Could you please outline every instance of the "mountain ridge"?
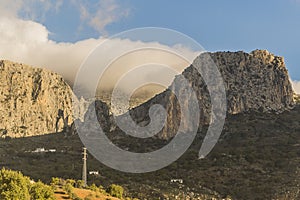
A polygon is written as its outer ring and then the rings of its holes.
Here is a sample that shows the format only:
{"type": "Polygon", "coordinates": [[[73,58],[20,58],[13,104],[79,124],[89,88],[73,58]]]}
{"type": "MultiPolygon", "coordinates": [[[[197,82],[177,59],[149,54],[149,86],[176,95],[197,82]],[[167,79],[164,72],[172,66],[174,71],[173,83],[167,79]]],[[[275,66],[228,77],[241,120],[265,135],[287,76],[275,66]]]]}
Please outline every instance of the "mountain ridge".
{"type": "MultiPolygon", "coordinates": [[[[292,108],[294,104],[294,93],[289,78],[288,72],[285,66],[283,57],[276,56],[266,50],[255,50],[247,54],[241,51],[235,52],[217,52],[211,53],[207,52],[199,55],[195,60],[192,65],[186,68],[182,74],[192,86],[197,95],[201,114],[201,123],[208,124],[210,121],[211,107],[210,97],[205,83],[202,78],[193,65],[198,66],[204,65],[207,59],[212,59],[220,71],[223,77],[226,90],[228,110],[228,114],[235,114],[252,110],[267,112],[275,112],[279,113],[285,110],[292,108]]],[[[26,65],[3,60],[0,64],[1,81],[2,85],[0,93],[1,109],[3,114],[0,123],[0,136],[22,137],[26,136],[60,131],[68,129],[76,118],[84,116],[87,105],[85,100],[81,99],[76,104],[72,104],[76,99],[70,86],[65,82],[61,76],[49,70],[41,68],[34,68],[26,65]],[[34,120],[34,124],[29,122],[34,120]]],[[[180,106],[174,95],[169,89],[172,88],[180,91],[180,79],[175,77],[174,81],[170,87],[165,91],[156,95],[146,102],[128,111],[136,123],[142,126],[146,125],[150,123],[148,113],[150,107],[157,103],[162,104],[167,111],[168,117],[168,123],[163,129],[159,136],[165,140],[174,136],[179,126],[180,118],[180,106]]],[[[107,118],[109,126],[115,126],[111,120],[111,113],[105,111],[101,118],[107,118]]],[[[106,119],[101,119],[103,125],[106,119]]],[[[188,99],[184,99],[183,102],[188,102],[188,99]]],[[[186,122],[187,127],[192,125],[186,122]]],[[[108,130],[113,129],[107,127],[108,130]]]]}
{"type": "MultiPolygon", "coordinates": [[[[182,74],[190,84],[196,93],[202,118],[200,124],[210,124],[211,105],[209,92],[206,84],[196,68],[200,68],[210,62],[211,58],[220,71],[223,78],[226,91],[227,105],[227,112],[230,114],[236,114],[253,110],[264,112],[273,112],[280,113],[284,111],[293,108],[294,104],[294,93],[289,78],[288,72],[285,66],[283,57],[276,56],[266,50],[255,50],[250,53],[246,53],[241,51],[237,52],[226,52],[204,53],[199,56],[194,60],[193,64],[185,69],[182,74]]],[[[167,123],[159,134],[159,137],[166,139],[173,137],[177,132],[180,122],[180,106],[175,96],[169,88],[163,92],[157,95],[148,101],[129,111],[133,119],[139,124],[149,124],[150,120],[148,112],[151,106],[157,103],[161,104],[166,109],[168,114],[167,123]]],[[[180,86],[182,77],[176,77],[170,87],[173,91],[177,89],[181,92],[180,86]]],[[[182,102],[188,102],[188,99],[183,99],[182,102]]],[[[219,113],[212,113],[216,115],[219,113]]]]}

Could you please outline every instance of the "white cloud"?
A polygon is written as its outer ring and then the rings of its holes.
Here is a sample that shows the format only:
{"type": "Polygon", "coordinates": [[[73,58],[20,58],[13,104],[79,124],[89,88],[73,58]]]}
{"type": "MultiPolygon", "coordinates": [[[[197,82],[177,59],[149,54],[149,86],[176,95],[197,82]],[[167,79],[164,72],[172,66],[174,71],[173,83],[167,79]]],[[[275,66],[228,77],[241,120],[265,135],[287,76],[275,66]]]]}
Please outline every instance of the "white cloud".
{"type": "MultiPolygon", "coordinates": [[[[69,83],[73,82],[76,74],[80,66],[84,60],[94,48],[104,41],[104,38],[83,40],[75,43],[58,43],[48,38],[49,32],[46,27],[39,23],[33,21],[10,17],[0,16],[0,59],[4,59],[47,68],[61,74],[69,83]]],[[[165,55],[159,52],[140,51],[125,58],[122,63],[118,62],[112,66],[112,69],[107,71],[107,77],[104,82],[105,87],[103,89],[111,88],[112,86],[122,74],[131,69],[146,62],[152,62],[163,63],[167,65],[172,66],[178,71],[181,70],[189,64],[183,62],[171,55],[165,55]]],[[[148,43],[137,41],[131,41],[127,39],[114,39],[110,41],[119,44],[120,48],[119,50],[147,47],[148,43]]],[[[164,79],[164,74],[159,72],[154,72],[150,70],[146,73],[136,76],[137,79],[149,79],[154,76],[160,76],[164,79]]],[[[193,58],[197,56],[198,53],[191,51],[180,46],[172,47],[180,52],[184,52],[193,58]]],[[[173,50],[173,49],[158,43],[153,43],[150,45],[160,48],[173,50]]],[[[95,60],[94,62],[103,67],[106,60],[95,60]]],[[[106,52],[106,58],[109,59],[116,50],[113,52],[106,52]]],[[[169,77],[170,81],[173,79],[169,77]]]]}
{"type": "Polygon", "coordinates": [[[293,88],[293,89],[296,94],[300,94],[300,81],[292,80],[291,81],[293,88]]]}
{"type": "Polygon", "coordinates": [[[116,0],[98,0],[96,4],[93,2],[92,6],[88,1],[80,0],[72,0],[73,5],[75,5],[78,9],[80,13],[80,17],[83,23],[87,23],[88,25],[102,34],[106,34],[105,26],[106,28],[106,26],[123,18],[128,16],[130,11],[128,8],[124,8],[119,5],[116,0]]]}
{"type": "Polygon", "coordinates": [[[106,26],[123,18],[129,16],[130,9],[123,7],[115,0],[97,0],[95,1],[75,0],[66,1],[62,0],[2,0],[0,6],[1,16],[11,17],[22,16],[22,18],[35,21],[44,22],[47,14],[49,11],[53,11],[58,12],[64,3],[71,3],[74,7],[74,12],[78,12],[80,16],[81,22],[81,26],[77,28],[80,30],[83,25],[87,25],[91,27],[103,35],[106,34],[106,26]]]}
{"type": "Polygon", "coordinates": [[[16,17],[20,15],[21,16],[27,19],[32,20],[44,21],[47,13],[48,12],[52,10],[58,11],[61,6],[63,2],[63,0],[54,0],[56,1],[48,0],[1,0],[0,9],[1,13],[1,17],[5,16],[8,17],[16,17]]]}
{"type": "Polygon", "coordinates": [[[22,7],[23,3],[22,0],[2,0],[0,6],[1,17],[5,16],[8,17],[16,17],[16,16],[18,12],[22,7]]]}

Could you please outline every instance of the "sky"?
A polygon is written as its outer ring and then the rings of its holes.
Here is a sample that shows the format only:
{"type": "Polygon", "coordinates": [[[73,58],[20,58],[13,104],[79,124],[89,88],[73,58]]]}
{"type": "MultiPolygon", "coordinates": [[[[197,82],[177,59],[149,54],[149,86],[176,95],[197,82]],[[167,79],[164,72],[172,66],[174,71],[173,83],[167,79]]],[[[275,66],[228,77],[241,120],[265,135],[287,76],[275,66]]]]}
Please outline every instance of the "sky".
{"type": "MultiPolygon", "coordinates": [[[[47,0],[1,0],[0,11],[0,59],[6,59],[49,68],[63,75],[67,80],[71,80],[75,75],[80,63],[84,60],[91,50],[97,46],[103,39],[128,29],[144,27],[160,27],[172,29],[181,32],[194,39],[208,51],[235,51],[242,50],[248,52],[257,49],[266,49],[270,52],[284,57],[295,90],[300,93],[300,12],[300,0],[254,0],[250,1],[230,0],[225,1],[217,0],[164,1],[158,0],[145,1],[137,0],[47,0]]],[[[137,45],[134,41],[121,41],[128,45],[137,45]]]]}

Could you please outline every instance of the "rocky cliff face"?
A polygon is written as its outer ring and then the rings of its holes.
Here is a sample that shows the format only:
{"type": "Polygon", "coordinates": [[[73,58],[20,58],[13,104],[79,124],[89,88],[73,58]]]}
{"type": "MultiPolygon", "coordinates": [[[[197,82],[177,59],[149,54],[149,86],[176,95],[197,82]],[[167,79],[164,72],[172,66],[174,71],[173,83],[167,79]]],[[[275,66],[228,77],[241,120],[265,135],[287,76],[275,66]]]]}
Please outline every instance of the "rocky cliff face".
{"type": "MultiPolygon", "coordinates": [[[[282,57],[275,56],[265,50],[256,50],[250,53],[238,52],[226,52],[204,53],[197,57],[191,66],[184,70],[183,75],[189,82],[196,93],[199,104],[201,117],[200,125],[210,123],[210,110],[211,106],[210,97],[205,83],[195,68],[206,64],[210,56],[219,69],[224,80],[227,98],[227,111],[230,115],[253,110],[261,112],[274,112],[278,113],[291,108],[294,104],[293,99],[293,92],[292,87],[289,81],[289,76],[282,57]]],[[[158,103],[164,106],[167,112],[167,123],[159,134],[159,137],[167,139],[174,136],[178,129],[181,115],[180,110],[180,106],[186,105],[179,105],[178,101],[173,93],[169,89],[164,92],[156,96],[147,102],[135,108],[130,111],[132,118],[139,124],[146,124],[150,122],[148,114],[149,108],[153,105],[158,103]]],[[[181,77],[176,77],[170,87],[180,92],[181,77]]],[[[188,101],[188,96],[183,102],[188,101]]],[[[191,122],[183,122],[187,125],[191,122]]]]}
{"type": "Polygon", "coordinates": [[[11,137],[17,137],[32,136],[60,131],[66,126],[71,124],[73,120],[72,111],[72,90],[61,77],[55,73],[45,69],[35,68],[28,66],[7,61],[0,61],[0,110],[1,114],[0,119],[0,137],[10,136],[11,137]]]}
{"type": "MultiPolygon", "coordinates": [[[[182,74],[192,87],[196,94],[198,100],[200,111],[200,125],[207,124],[211,121],[211,106],[210,97],[205,83],[200,75],[195,68],[206,64],[208,57],[212,59],[218,67],[224,80],[227,98],[227,111],[230,115],[253,110],[263,112],[274,112],[278,113],[290,108],[294,105],[292,88],[290,83],[288,74],[282,57],[275,56],[267,51],[263,50],[257,50],[250,53],[238,52],[228,52],[206,53],[199,55],[192,65],[186,69],[182,74]]],[[[87,105],[83,99],[78,102],[78,113],[73,113],[72,108],[72,101],[73,93],[71,89],[64,81],[61,76],[44,69],[34,68],[28,66],[7,61],[0,61],[0,136],[20,137],[51,133],[65,129],[73,122],[75,115],[77,119],[84,115],[87,105]]],[[[190,97],[186,96],[181,99],[184,105],[179,105],[178,100],[171,90],[172,89],[176,91],[180,94],[184,92],[184,88],[180,87],[182,82],[182,76],[178,76],[174,80],[169,89],[130,111],[131,117],[141,126],[147,125],[150,121],[148,114],[150,107],[155,104],[160,104],[167,110],[167,122],[158,136],[166,139],[174,136],[177,132],[181,118],[181,113],[180,106],[186,106],[190,97]]],[[[98,119],[104,127],[105,130],[111,130],[115,125],[106,105],[102,102],[96,102],[96,108],[102,111],[97,113],[98,119]]],[[[186,131],[193,126],[195,121],[188,119],[182,121],[186,131]]],[[[89,111],[84,117],[89,118],[89,111]]]]}

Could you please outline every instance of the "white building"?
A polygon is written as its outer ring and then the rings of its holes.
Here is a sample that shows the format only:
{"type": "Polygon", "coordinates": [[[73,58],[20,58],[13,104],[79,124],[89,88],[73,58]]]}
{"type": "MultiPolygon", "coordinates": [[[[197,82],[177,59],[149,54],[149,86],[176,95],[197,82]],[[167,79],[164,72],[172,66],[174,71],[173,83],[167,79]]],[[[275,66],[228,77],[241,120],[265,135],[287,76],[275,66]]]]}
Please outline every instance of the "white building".
{"type": "Polygon", "coordinates": [[[99,175],[99,172],[97,171],[89,171],[89,174],[92,175],[99,175]]]}
{"type": "Polygon", "coordinates": [[[35,150],[31,152],[35,153],[39,153],[46,152],[45,148],[38,148],[35,150]]]}
{"type": "Polygon", "coordinates": [[[183,179],[171,179],[171,181],[169,182],[174,183],[178,183],[183,184],[183,179]]]}

